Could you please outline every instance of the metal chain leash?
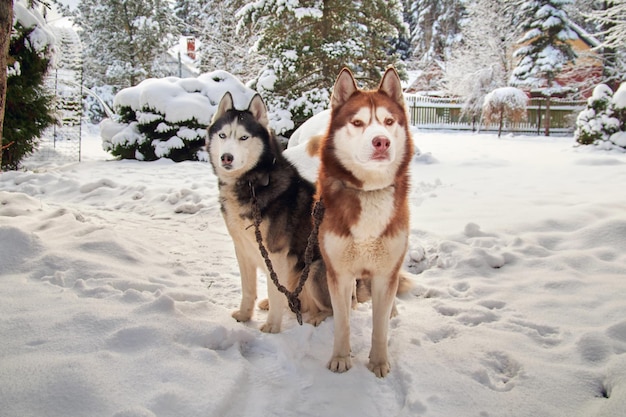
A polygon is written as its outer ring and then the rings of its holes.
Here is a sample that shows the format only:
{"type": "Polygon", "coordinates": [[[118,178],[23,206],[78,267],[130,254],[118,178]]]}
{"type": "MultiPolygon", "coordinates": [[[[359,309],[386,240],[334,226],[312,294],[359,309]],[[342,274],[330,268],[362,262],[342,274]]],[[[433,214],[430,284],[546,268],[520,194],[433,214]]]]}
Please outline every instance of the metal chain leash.
{"type": "Polygon", "coordinates": [[[317,242],[319,227],[324,215],[324,207],[321,200],[316,201],[312,214],[314,224],[308,239],[305,254],[305,265],[300,277],[298,284],[292,293],[278,281],[278,277],[274,269],[267,250],[263,242],[260,226],[262,219],[254,187],[250,184],[252,204],[253,223],[255,230],[255,235],[259,248],[261,254],[264,259],[266,265],[271,279],[278,290],[286,296],[290,310],[294,313],[299,324],[302,325],[301,300],[298,298],[304,286],[309,274],[313,256],[313,250],[317,242]]]}

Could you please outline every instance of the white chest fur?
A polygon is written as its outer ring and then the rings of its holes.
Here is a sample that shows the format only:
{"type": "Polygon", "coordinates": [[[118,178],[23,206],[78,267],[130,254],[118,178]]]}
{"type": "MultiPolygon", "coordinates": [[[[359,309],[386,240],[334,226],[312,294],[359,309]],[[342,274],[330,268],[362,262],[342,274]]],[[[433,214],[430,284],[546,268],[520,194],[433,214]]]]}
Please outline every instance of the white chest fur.
{"type": "Polygon", "coordinates": [[[398,258],[404,256],[407,243],[407,233],[403,231],[392,236],[382,236],[388,225],[394,221],[394,187],[389,187],[385,189],[362,193],[359,197],[361,209],[358,221],[350,228],[351,235],[342,237],[331,232],[325,234],[323,243],[325,252],[334,258],[333,267],[339,271],[344,271],[354,276],[359,276],[364,269],[375,274],[388,270],[397,264],[398,258]]]}
{"type": "Polygon", "coordinates": [[[359,198],[361,209],[357,223],[351,227],[350,231],[353,237],[356,242],[363,241],[379,237],[384,231],[392,219],[394,212],[394,187],[387,187],[383,189],[359,193],[359,198]]]}

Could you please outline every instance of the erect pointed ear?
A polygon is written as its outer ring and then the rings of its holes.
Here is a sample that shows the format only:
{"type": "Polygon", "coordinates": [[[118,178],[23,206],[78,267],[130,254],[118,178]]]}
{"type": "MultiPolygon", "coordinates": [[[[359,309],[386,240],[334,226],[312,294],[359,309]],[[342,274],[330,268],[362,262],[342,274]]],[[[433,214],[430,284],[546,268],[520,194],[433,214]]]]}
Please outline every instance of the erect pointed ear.
{"type": "Polygon", "coordinates": [[[385,72],[378,88],[379,92],[383,92],[395,101],[404,107],[404,98],[400,78],[397,72],[394,68],[390,66],[385,72]]]}
{"type": "Polygon", "coordinates": [[[253,116],[255,120],[259,122],[262,125],[269,131],[269,121],[267,113],[267,109],[265,105],[263,100],[259,94],[255,94],[251,101],[249,105],[248,110],[253,116]]]}
{"type": "Polygon", "coordinates": [[[358,89],[356,83],[352,74],[350,70],[346,68],[343,68],[338,77],[335,83],[331,99],[331,109],[334,109],[344,104],[358,89]]]}
{"type": "Polygon", "coordinates": [[[234,109],[232,95],[228,92],[226,92],[219,102],[218,107],[212,119],[213,123],[221,117],[229,110],[234,109]]]}

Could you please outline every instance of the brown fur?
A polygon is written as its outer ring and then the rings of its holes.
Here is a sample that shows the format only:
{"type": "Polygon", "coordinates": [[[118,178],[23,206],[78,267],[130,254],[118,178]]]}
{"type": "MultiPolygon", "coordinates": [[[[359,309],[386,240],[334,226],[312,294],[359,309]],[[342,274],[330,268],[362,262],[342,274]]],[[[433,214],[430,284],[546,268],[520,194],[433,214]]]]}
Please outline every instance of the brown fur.
{"type": "Polygon", "coordinates": [[[358,89],[350,72],[343,69],[335,85],[331,102],[331,119],[328,131],[320,145],[321,166],[318,181],[317,197],[322,199],[327,211],[320,227],[320,248],[325,264],[335,320],[335,338],[333,355],[328,365],[334,372],[344,372],[351,367],[349,335],[349,306],[351,294],[356,290],[357,298],[367,297],[367,289],[371,288],[373,315],[373,328],[369,367],[378,377],[385,377],[389,371],[387,352],[388,319],[395,311],[394,298],[401,286],[406,289],[406,275],[400,270],[408,244],[409,218],[408,194],[409,190],[409,175],[408,168],[413,152],[413,145],[408,127],[406,111],[397,73],[391,68],[385,73],[378,90],[366,91],[358,89]],[[374,140],[383,136],[392,140],[387,164],[377,164],[373,156],[360,166],[356,155],[361,149],[374,155],[374,140]],[[351,160],[345,153],[353,152],[351,160]],[[352,151],[349,146],[361,147],[352,151]],[[340,142],[354,140],[348,144],[340,142]],[[374,135],[370,145],[370,135],[374,135]]]}

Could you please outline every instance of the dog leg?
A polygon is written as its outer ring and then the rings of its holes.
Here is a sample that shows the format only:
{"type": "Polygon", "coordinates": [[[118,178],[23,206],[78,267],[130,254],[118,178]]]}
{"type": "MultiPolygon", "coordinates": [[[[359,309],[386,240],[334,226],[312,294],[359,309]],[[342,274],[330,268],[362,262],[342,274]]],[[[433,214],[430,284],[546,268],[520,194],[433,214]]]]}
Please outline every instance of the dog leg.
{"type": "Polygon", "coordinates": [[[332,311],[315,309],[316,311],[312,309],[308,318],[306,321],[307,323],[312,325],[316,327],[324,321],[327,317],[332,316],[332,311]]]}
{"type": "Polygon", "coordinates": [[[332,357],[328,364],[328,368],[332,371],[341,373],[350,369],[352,365],[350,355],[351,351],[350,344],[350,314],[354,284],[354,277],[345,276],[336,276],[329,280],[329,288],[333,310],[334,322],[334,344],[332,357]]]}
{"type": "Polygon", "coordinates": [[[266,322],[261,326],[260,331],[267,333],[279,333],[281,329],[282,318],[284,310],[287,305],[287,301],[285,295],[278,290],[269,277],[267,282],[268,288],[269,310],[266,322]]]}
{"type": "MultiPolygon", "coordinates": [[[[271,279],[268,271],[266,270],[267,278],[269,305],[269,310],[266,322],[261,327],[261,331],[267,333],[280,333],[283,315],[288,303],[284,294],[279,291],[271,279]]],[[[286,284],[285,280],[288,280],[292,269],[287,253],[275,253],[271,258],[275,272],[282,286],[286,284]]]]}
{"type": "Polygon", "coordinates": [[[252,316],[254,308],[254,304],[257,296],[257,269],[255,264],[238,249],[238,245],[236,243],[235,249],[240,271],[242,291],[242,297],[239,310],[232,313],[232,317],[241,322],[246,322],[250,320],[252,316]]]}
{"type": "Polygon", "coordinates": [[[377,377],[381,378],[386,376],[390,370],[387,351],[389,318],[394,307],[394,299],[398,285],[397,272],[394,276],[389,278],[380,276],[372,279],[372,301],[373,319],[372,342],[368,367],[377,377]]]}
{"type": "MultiPolygon", "coordinates": [[[[300,295],[303,311],[307,311],[309,315],[306,322],[314,326],[318,326],[328,317],[332,315],[332,309],[326,274],[326,270],[322,260],[317,260],[311,265],[311,269],[309,273],[309,277],[305,284],[302,292],[300,295]]],[[[299,280],[301,276],[297,276],[296,279],[299,280]]],[[[294,280],[294,287],[296,285],[294,280]]]]}

